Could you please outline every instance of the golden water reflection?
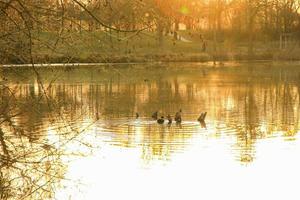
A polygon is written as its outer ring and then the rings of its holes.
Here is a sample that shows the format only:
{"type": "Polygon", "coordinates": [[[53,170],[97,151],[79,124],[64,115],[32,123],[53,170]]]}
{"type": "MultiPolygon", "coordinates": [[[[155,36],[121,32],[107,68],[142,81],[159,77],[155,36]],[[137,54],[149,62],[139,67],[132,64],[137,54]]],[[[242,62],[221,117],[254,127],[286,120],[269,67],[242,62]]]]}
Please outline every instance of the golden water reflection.
{"type": "MultiPolygon", "coordinates": [[[[52,70],[43,68],[39,70],[47,96],[45,99],[43,89],[30,69],[6,69],[1,72],[8,80],[2,88],[0,92],[3,102],[10,102],[11,113],[21,113],[12,119],[14,126],[22,130],[19,134],[20,139],[12,139],[16,131],[12,129],[9,123],[1,125],[6,145],[11,153],[17,149],[8,145],[17,143],[18,148],[27,150],[22,155],[16,154],[18,167],[15,172],[5,164],[5,168],[1,168],[3,179],[13,179],[13,175],[23,176],[26,169],[26,176],[32,176],[40,180],[35,182],[36,187],[24,191],[30,199],[52,199],[55,189],[46,187],[55,187],[60,188],[60,179],[69,173],[69,164],[72,156],[84,157],[90,155],[97,155],[98,150],[105,156],[103,152],[114,156],[113,152],[123,151],[130,155],[137,155],[143,166],[161,162],[170,163],[179,156],[190,155],[197,157],[203,149],[219,147],[225,147],[224,155],[229,156],[238,163],[247,164],[254,163],[260,153],[256,148],[261,142],[278,139],[288,143],[296,140],[299,132],[300,100],[299,78],[300,68],[293,66],[273,66],[269,63],[261,63],[233,65],[229,64],[223,67],[200,66],[189,64],[177,66],[170,65],[154,66],[113,66],[112,70],[107,67],[96,67],[52,70]],[[183,123],[179,125],[159,125],[149,117],[156,110],[164,116],[169,114],[173,116],[179,109],[183,110],[183,123]],[[201,126],[197,119],[200,113],[208,111],[205,128],[201,126]],[[43,192],[35,197],[28,194],[43,185],[43,192]],[[14,97],[9,98],[7,87],[14,91],[14,97]],[[140,114],[140,119],[135,119],[136,111],[140,114]],[[41,178],[37,175],[40,170],[41,178]],[[28,154],[32,156],[24,158],[28,154]]],[[[14,188],[19,184],[25,186],[28,182],[13,182],[14,188]]],[[[2,158],[7,158],[2,142],[2,158]]],[[[5,119],[5,115],[1,115],[1,119],[5,119]]],[[[8,105],[3,103],[3,108],[8,105]]]]}

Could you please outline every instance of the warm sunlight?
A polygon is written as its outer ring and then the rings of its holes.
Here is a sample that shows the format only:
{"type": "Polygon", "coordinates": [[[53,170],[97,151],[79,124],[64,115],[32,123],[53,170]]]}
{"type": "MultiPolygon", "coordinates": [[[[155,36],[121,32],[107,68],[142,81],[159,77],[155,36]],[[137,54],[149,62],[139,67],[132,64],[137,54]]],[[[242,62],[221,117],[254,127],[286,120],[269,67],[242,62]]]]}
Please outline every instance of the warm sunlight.
{"type": "Polygon", "coordinates": [[[120,200],[125,199],[170,200],[245,200],[267,199],[276,200],[300,200],[298,186],[300,162],[300,19],[300,0],[42,0],[0,0],[0,200],[120,200]]]}

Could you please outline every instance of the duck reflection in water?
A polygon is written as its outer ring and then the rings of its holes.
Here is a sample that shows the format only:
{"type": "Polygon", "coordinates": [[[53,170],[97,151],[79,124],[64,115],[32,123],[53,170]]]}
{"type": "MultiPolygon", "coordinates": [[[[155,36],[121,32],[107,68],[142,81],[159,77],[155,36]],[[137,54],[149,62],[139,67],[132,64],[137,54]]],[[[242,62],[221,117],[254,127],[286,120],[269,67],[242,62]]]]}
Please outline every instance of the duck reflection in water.
{"type": "Polygon", "coordinates": [[[154,112],[152,115],[152,119],[157,120],[158,118],[158,111],[154,112]]]}
{"type": "Polygon", "coordinates": [[[158,125],[159,124],[163,124],[164,122],[164,117],[162,116],[161,118],[157,120],[158,125]]]}
{"type": "Polygon", "coordinates": [[[172,123],[172,118],[169,114],[167,117],[168,121],[168,124],[171,125],[172,123]]]}
{"type": "Polygon", "coordinates": [[[203,113],[201,113],[198,119],[196,120],[200,122],[202,128],[206,128],[205,117],[206,119],[207,112],[203,113]]]}
{"type": "Polygon", "coordinates": [[[175,120],[177,124],[180,124],[182,122],[182,118],[181,115],[182,111],[180,108],[179,112],[176,112],[175,116],[175,120]]]}

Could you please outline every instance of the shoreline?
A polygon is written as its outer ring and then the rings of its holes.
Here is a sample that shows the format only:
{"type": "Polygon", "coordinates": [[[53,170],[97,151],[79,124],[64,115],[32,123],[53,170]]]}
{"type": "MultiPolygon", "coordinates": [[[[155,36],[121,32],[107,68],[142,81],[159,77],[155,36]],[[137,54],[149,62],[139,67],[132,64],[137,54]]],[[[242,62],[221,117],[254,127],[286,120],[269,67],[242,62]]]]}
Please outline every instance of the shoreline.
{"type": "MultiPolygon", "coordinates": [[[[102,63],[36,63],[35,62],[34,67],[40,68],[61,67],[91,67],[117,65],[131,65],[152,64],[173,64],[186,63],[197,64],[201,64],[204,66],[212,66],[210,67],[219,66],[225,66],[229,64],[256,63],[271,63],[275,62],[279,64],[282,63],[290,63],[299,64],[300,67],[300,60],[228,60],[226,61],[216,61],[217,63],[218,64],[214,65],[213,61],[200,62],[182,61],[164,62],[166,61],[138,62],[127,62],[129,63],[124,62],[120,63],[116,62],[102,63]]],[[[32,63],[29,63],[25,64],[3,64],[5,65],[0,64],[0,68],[27,68],[32,67],[32,63]]]]}
{"type": "MultiPolygon", "coordinates": [[[[120,65],[128,65],[149,64],[172,63],[210,63],[214,66],[213,62],[219,63],[238,62],[236,63],[247,62],[300,62],[300,57],[288,56],[284,56],[280,54],[276,55],[270,54],[256,54],[251,56],[244,54],[221,54],[213,56],[207,53],[191,54],[185,54],[181,53],[179,54],[163,54],[129,55],[104,55],[106,56],[95,54],[84,58],[76,57],[71,59],[67,57],[63,56],[55,56],[51,58],[47,56],[38,55],[34,55],[34,67],[68,67],[91,66],[120,65]]],[[[30,63],[20,63],[11,61],[13,62],[7,62],[0,65],[1,68],[18,67],[30,67],[33,65],[30,63]]]]}

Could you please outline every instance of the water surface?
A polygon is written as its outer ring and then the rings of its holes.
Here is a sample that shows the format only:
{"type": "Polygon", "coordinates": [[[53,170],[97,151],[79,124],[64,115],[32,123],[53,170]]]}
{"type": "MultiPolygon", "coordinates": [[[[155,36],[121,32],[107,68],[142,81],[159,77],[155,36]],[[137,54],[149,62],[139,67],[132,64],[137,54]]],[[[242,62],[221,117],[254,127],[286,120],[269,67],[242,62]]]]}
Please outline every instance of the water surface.
{"type": "Polygon", "coordinates": [[[44,68],[6,68],[0,69],[3,79],[0,93],[2,100],[1,128],[3,132],[1,158],[2,198],[45,199],[168,199],[253,199],[262,198],[297,199],[296,185],[292,181],[300,178],[299,145],[300,68],[297,64],[283,63],[259,62],[255,63],[227,63],[215,67],[208,64],[192,64],[188,63],[176,64],[122,65],[44,68]],[[161,116],[173,115],[182,108],[183,124],[160,125],[150,118],[154,111],[159,111],[161,116]],[[205,125],[197,122],[198,115],[204,111],[208,112],[205,125]],[[140,118],[136,119],[135,113],[139,113],[140,118]]]}

